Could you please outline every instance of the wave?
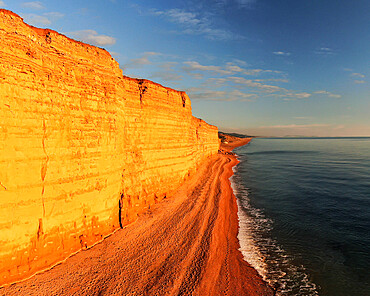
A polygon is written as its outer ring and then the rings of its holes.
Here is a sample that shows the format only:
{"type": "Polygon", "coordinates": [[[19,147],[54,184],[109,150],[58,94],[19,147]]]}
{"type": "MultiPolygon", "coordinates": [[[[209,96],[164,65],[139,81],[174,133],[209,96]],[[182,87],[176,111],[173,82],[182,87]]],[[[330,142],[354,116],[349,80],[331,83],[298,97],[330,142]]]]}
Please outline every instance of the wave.
{"type": "Polygon", "coordinates": [[[234,174],[230,179],[232,188],[237,199],[239,223],[239,230],[238,237],[240,244],[240,249],[244,258],[262,277],[267,282],[276,290],[276,295],[318,295],[318,287],[311,281],[303,265],[298,266],[294,264],[294,255],[286,252],[271,235],[270,233],[273,228],[273,221],[265,216],[262,210],[253,207],[250,203],[248,192],[248,188],[244,187],[240,181],[240,177],[238,176],[236,167],[233,167],[234,174]]]}

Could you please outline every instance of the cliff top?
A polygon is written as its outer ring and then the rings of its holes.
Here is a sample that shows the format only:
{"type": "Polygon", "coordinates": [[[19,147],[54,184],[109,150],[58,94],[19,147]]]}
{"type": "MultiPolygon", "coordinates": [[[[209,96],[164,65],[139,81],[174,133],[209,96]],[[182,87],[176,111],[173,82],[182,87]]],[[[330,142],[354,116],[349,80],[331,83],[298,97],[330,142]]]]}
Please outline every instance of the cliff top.
{"type": "Polygon", "coordinates": [[[61,36],[71,41],[90,48],[97,49],[98,49],[104,52],[111,57],[111,55],[108,51],[103,48],[98,47],[79,41],[75,40],[56,31],[51,29],[46,28],[44,29],[35,27],[24,22],[24,19],[20,16],[13,12],[5,9],[0,9],[0,13],[2,13],[5,15],[9,15],[18,18],[22,21],[24,25],[31,29],[39,35],[44,37],[48,34],[53,33],[59,36],[61,36]]]}
{"type": "MultiPolygon", "coordinates": [[[[82,42],[71,38],[54,30],[46,28],[44,29],[35,27],[24,22],[23,18],[17,14],[9,10],[4,9],[0,9],[0,15],[15,17],[21,21],[23,25],[30,29],[42,38],[46,38],[48,36],[52,33],[59,37],[63,38],[67,40],[72,43],[81,45],[82,47],[89,48],[93,50],[93,52],[97,52],[106,56],[109,60],[113,60],[117,65],[118,63],[111,55],[106,49],[102,48],[82,42]]],[[[176,90],[169,87],[164,86],[158,83],[146,79],[127,77],[129,76],[122,75],[123,79],[144,83],[148,83],[157,86],[162,87],[170,91],[177,92],[183,95],[187,95],[185,91],[176,90]]]]}

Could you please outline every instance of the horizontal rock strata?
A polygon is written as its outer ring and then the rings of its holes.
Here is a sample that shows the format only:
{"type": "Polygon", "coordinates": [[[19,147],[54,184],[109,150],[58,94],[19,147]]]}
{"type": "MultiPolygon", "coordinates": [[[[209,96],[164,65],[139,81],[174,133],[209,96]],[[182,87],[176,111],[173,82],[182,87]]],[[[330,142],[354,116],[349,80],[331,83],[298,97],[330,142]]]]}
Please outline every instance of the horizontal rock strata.
{"type": "Polygon", "coordinates": [[[0,242],[0,285],[13,282],[27,277],[62,260],[82,248],[87,248],[115,230],[136,220],[137,215],[178,188],[192,171],[210,155],[217,153],[219,146],[217,128],[192,116],[190,100],[185,93],[166,88],[150,81],[124,77],[117,62],[105,50],[72,40],[52,30],[35,28],[24,23],[20,17],[6,10],[0,10],[0,242]]]}

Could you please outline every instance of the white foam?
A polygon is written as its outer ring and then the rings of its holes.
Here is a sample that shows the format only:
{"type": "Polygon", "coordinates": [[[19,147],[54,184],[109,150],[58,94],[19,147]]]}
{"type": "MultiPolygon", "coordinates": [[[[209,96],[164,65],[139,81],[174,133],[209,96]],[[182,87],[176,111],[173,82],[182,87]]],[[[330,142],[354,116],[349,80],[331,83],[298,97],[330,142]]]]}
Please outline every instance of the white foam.
{"type": "MultiPolygon", "coordinates": [[[[264,261],[263,255],[260,252],[258,248],[255,244],[252,235],[250,227],[251,223],[250,218],[243,212],[241,203],[240,199],[236,198],[238,207],[238,215],[239,227],[238,238],[240,245],[240,250],[243,256],[244,260],[250,264],[265,280],[267,272],[267,267],[264,261]]],[[[239,193],[233,175],[230,179],[231,185],[235,196],[239,193]]],[[[232,168],[235,175],[236,170],[236,166],[232,168]]]]}
{"type": "Polygon", "coordinates": [[[240,250],[243,255],[245,261],[246,261],[266,280],[267,267],[264,261],[264,258],[255,244],[253,239],[249,225],[250,225],[247,215],[241,210],[240,202],[237,198],[238,207],[239,229],[238,237],[240,244],[240,250]]]}
{"type": "MultiPolygon", "coordinates": [[[[248,262],[262,277],[262,278],[272,286],[277,287],[276,295],[297,295],[297,290],[300,295],[318,295],[317,288],[315,284],[311,282],[303,266],[296,266],[292,263],[294,258],[286,253],[284,249],[280,247],[278,243],[268,235],[273,226],[273,221],[267,218],[261,210],[253,208],[249,202],[248,189],[242,186],[237,180],[235,174],[230,179],[231,185],[237,200],[238,210],[239,230],[238,237],[240,244],[240,250],[243,255],[244,260],[248,262]]],[[[237,172],[237,168],[233,167],[234,174],[237,172]]]]}

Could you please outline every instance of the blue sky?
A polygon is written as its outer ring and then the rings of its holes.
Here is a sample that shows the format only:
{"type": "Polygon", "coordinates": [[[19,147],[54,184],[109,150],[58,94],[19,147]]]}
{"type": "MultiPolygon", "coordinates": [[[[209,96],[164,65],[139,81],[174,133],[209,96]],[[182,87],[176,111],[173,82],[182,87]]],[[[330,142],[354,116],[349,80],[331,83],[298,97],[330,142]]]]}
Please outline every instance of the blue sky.
{"type": "Polygon", "coordinates": [[[186,0],[176,1],[114,0],[34,1],[0,0],[0,7],[8,9],[22,16],[27,23],[40,27],[47,27],[63,33],[70,37],[107,49],[120,64],[124,75],[149,79],[175,89],[186,91],[192,100],[193,114],[226,131],[269,136],[303,135],[308,136],[370,136],[370,90],[369,86],[370,68],[370,1],[366,0],[293,0],[186,0]]]}

